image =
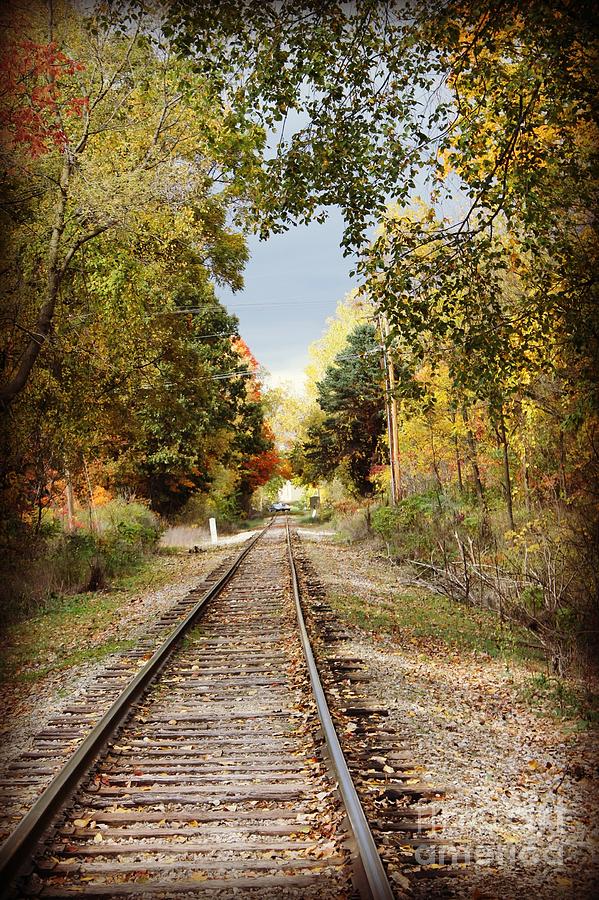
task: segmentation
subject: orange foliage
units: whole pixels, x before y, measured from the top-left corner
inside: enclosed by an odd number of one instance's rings
[[[285,480],[290,480],[293,476],[293,471],[291,463],[288,459],[280,459],[277,474]]]
[[[281,462],[278,452],[274,449],[264,451],[248,460],[245,467],[246,476],[249,486],[252,491],[268,482],[274,475],[279,474],[278,470]]]
[[[102,507],[114,499],[114,494],[100,485],[94,487],[92,495],[92,502],[95,507]]]
[[[240,337],[232,338],[232,344],[233,348],[238,354],[243,362],[248,365],[249,369],[257,372],[259,368],[258,361],[249,348],[245,341]],[[246,378],[248,383],[247,388],[249,397],[255,401],[260,400],[261,394],[260,384],[253,375]]]
[[[259,365],[258,361],[249,348],[245,341],[240,337],[235,337],[232,341],[233,348],[243,360],[245,362],[249,364],[250,368],[254,369],[258,369]]]
[[[248,459],[244,467],[245,475],[249,488],[253,491],[265,484],[275,475],[283,475],[282,468],[287,465],[286,461],[282,460],[277,450],[273,447],[258,454]],[[273,442],[273,434],[269,425],[265,422],[262,427],[262,436],[269,442]]]
[[[87,97],[82,96],[66,98],[62,96],[61,81],[67,77],[71,78],[85,67],[59,50],[55,42],[45,44],[27,40],[18,40],[13,37],[5,37],[0,62],[0,141],[9,148],[23,147],[32,158],[36,158],[57,147],[63,152],[68,144],[68,138],[61,123],[63,116],[82,116],[89,102]]]

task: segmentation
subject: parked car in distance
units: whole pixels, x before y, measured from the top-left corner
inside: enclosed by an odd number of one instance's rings
[[[289,504],[280,501],[274,503],[269,506],[269,511],[274,512],[290,512],[291,508]]]

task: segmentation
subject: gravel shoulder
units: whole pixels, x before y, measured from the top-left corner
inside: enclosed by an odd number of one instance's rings
[[[410,873],[414,897],[499,898],[509,900],[535,895],[540,900],[566,897],[589,898],[597,895],[599,864],[599,772],[597,762],[597,732],[576,730],[574,722],[560,721],[529,708],[521,693],[532,671],[518,661],[493,658],[484,652],[455,647],[433,636],[406,630],[387,633],[348,625],[352,638],[341,651],[364,659],[374,677],[369,692],[388,707],[391,721],[411,746],[424,771],[448,790],[438,821],[447,840],[469,855],[470,862],[449,866],[417,867]],[[326,539],[304,542],[304,549],[328,593],[329,599],[342,613],[344,592],[369,604],[401,603],[406,591],[397,568],[364,546],[345,547]]]

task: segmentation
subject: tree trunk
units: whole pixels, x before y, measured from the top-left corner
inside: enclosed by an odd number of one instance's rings
[[[379,316],[379,325],[383,350],[382,363],[385,379],[386,410],[388,431],[391,493],[391,506],[395,506],[402,496],[401,483],[401,474],[398,449],[397,403],[394,395],[395,381],[395,375],[392,362],[389,358],[385,342],[388,332],[388,327],[385,317]]]
[[[71,533],[74,529],[74,495],[72,481],[70,472],[67,468],[65,471],[66,497],[67,519],[67,530]]]
[[[429,420],[430,441],[433,471],[438,485],[437,500],[440,510],[442,509],[441,496],[444,492],[444,489],[439,470],[434,439],[434,433],[432,424]]]
[[[390,403],[390,392],[388,374],[386,363],[383,357],[381,362],[384,370],[385,380],[385,402],[387,425],[387,431],[389,446],[389,462],[390,484],[390,506],[395,507],[397,500],[397,489],[395,479],[395,468],[393,464],[394,453],[393,446],[393,430]]]
[[[524,491],[525,503],[527,514],[530,515],[531,511],[531,498],[530,483],[528,463],[528,455],[526,447],[524,449],[522,459],[522,476]]]
[[[512,491],[509,458],[509,451],[503,409],[500,409],[499,428],[500,439],[502,447],[504,480],[504,488],[508,517],[509,526],[512,531],[515,529],[513,513],[513,508]]]
[[[456,415],[454,410],[452,413],[452,422],[454,426],[454,432],[453,434],[456,464],[459,493],[464,494],[464,489],[461,460],[459,442],[457,433],[455,429]]]
[[[486,510],[486,501],[477,456],[476,440],[471,428],[466,405],[464,404],[461,409],[463,421],[466,428],[466,433],[469,452],[469,459],[472,470],[476,494],[481,506]]]
[[[39,534],[41,530],[42,523],[43,507],[42,498],[43,500],[43,494],[44,484],[41,478],[38,483],[36,499],[37,509],[37,516],[35,528],[35,534]]]
[[[401,466],[398,442],[398,426],[397,401],[394,393],[395,387],[395,381],[393,363],[390,359],[390,371],[391,401],[391,422],[392,428],[394,449],[393,460],[395,475],[396,493],[397,501],[401,500],[403,496]]]
[[[59,261],[61,238],[64,231],[69,182],[71,175],[71,164],[69,158],[65,156],[61,173],[59,187],[60,192],[55,208],[54,217],[47,258],[47,278],[45,296],[32,336],[22,354],[15,372],[8,382],[0,390],[0,405],[7,407],[24,388],[41,349],[47,339],[51,327],[57,299],[64,271]]]
[[[90,524],[90,530],[97,535],[99,532],[98,521],[93,495],[93,491],[87,463],[84,456],[83,461],[84,472],[86,480],[88,495],[88,505]]]
[[[460,494],[464,494],[464,489],[462,471],[461,461],[458,442],[457,435],[454,438],[455,444],[456,464],[457,468],[457,472],[458,486]]]
[[[559,473],[560,495],[560,499],[564,501],[567,497],[566,476],[566,453],[564,435],[563,431],[560,427],[559,438]]]

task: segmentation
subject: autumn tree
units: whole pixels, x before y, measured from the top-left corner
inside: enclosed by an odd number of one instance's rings
[[[174,56],[168,41],[161,35],[159,19],[134,6],[99,7],[84,15],[68,5],[46,4],[41,1],[24,9],[11,6],[4,14],[4,70],[7,84],[3,122],[3,168],[8,183],[3,206],[4,225],[10,227],[9,265],[3,274],[8,294],[3,384],[0,399],[6,407],[23,390],[61,312],[60,297],[84,253],[102,234],[136,231],[147,241],[164,241],[165,227],[187,231],[201,245],[216,206],[235,202],[226,177],[250,155],[258,132],[240,131],[234,121],[215,115],[211,89],[185,62]]]
[[[374,489],[370,476],[372,467],[379,462],[380,442],[384,426],[384,394],[380,358],[380,345],[373,325],[361,325],[349,335],[345,346],[327,369],[323,379],[317,383],[317,402],[323,415],[321,421],[309,428],[303,451],[311,475],[328,478],[340,473],[354,492],[360,495],[370,495]]]
[[[275,446],[274,435],[270,426],[265,418],[266,404],[262,394],[262,387],[259,377],[259,364],[244,341],[240,339],[235,342],[235,348],[241,363],[248,374],[244,386],[244,398],[236,423],[236,430],[232,443],[232,458],[237,473],[235,495],[238,508],[241,512],[249,512],[252,495],[260,487],[266,484],[279,470],[282,460]]]
[[[76,483],[83,466],[111,490],[138,491],[163,512],[174,513],[194,490],[207,490],[216,464],[230,456],[237,421],[247,400],[242,379],[227,378],[240,362],[230,339],[238,325],[215,300],[215,283],[240,289],[247,253],[243,237],[231,228],[230,215],[242,204],[253,151],[260,142],[260,129],[243,129],[214,102],[212,87],[175,55],[160,29],[160,15],[132,6],[86,8],[41,3],[4,10],[1,157],[5,187],[1,208],[5,246],[2,329],[3,425],[3,499],[19,514],[48,496],[67,470]]]

